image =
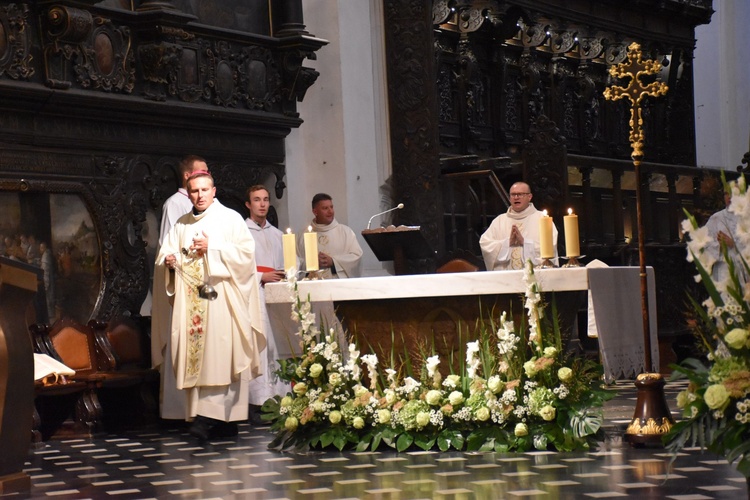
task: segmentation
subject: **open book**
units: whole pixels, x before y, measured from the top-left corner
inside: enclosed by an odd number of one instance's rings
[[[34,353],[34,380],[37,381],[41,380],[44,385],[50,385],[58,383],[66,383],[65,377],[75,375],[75,371],[57,360],[45,354]]]

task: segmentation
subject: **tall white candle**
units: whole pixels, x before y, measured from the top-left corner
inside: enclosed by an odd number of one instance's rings
[[[312,227],[309,225],[308,230],[304,235],[305,260],[306,264],[306,271],[316,271],[319,269],[318,252],[318,246],[317,233],[312,231]]]
[[[568,215],[564,216],[564,229],[565,233],[566,255],[568,257],[580,257],[579,233],[578,216],[572,213],[572,208],[568,208]]]
[[[554,257],[554,251],[552,237],[553,232],[552,229],[553,225],[552,222],[552,218],[547,215],[547,211],[545,210],[542,217],[539,220],[540,248],[540,255],[542,259],[549,259]]]
[[[282,235],[282,239],[284,262],[284,269],[286,273],[292,268],[296,267],[296,239],[290,228],[287,229],[286,233]]]

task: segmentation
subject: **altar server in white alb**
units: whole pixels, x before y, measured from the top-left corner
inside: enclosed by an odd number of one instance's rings
[[[506,213],[495,218],[480,239],[480,246],[487,270],[510,270],[523,269],[525,262],[530,258],[535,266],[541,264],[540,253],[539,220],[543,213],[535,208],[532,202],[533,196],[529,185],[524,182],[517,182],[512,185],[509,191],[511,205]],[[558,233],[556,228],[553,224],[552,244],[555,251],[555,260],[557,257],[557,241]]]
[[[278,368],[277,361],[281,356],[282,351],[286,353],[290,350],[288,346],[293,341],[291,333],[295,325],[284,325],[282,319],[273,314],[274,321],[271,320],[271,311],[265,303],[265,284],[281,281],[285,277],[282,241],[282,232],[267,220],[270,204],[270,193],[263,185],[254,185],[247,189],[247,199],[245,203],[250,215],[245,222],[255,242],[255,257],[260,287],[260,298],[264,329],[267,341],[267,349],[260,359],[261,367],[261,376],[251,381],[249,389],[249,421],[256,425],[262,424],[260,408],[266,400],[276,395],[284,396],[290,388],[288,384],[278,378],[274,372]],[[289,323],[293,323],[289,313],[289,307],[285,303],[283,317]],[[281,349],[277,349],[277,342],[282,342]]]
[[[171,322],[171,306],[164,289],[164,280],[154,279],[152,286],[151,336],[152,358],[152,363],[154,367],[159,369],[161,378],[160,385],[160,414],[163,419],[183,420],[187,418],[186,402],[183,394],[177,390],[170,357],[164,354],[172,349],[169,343],[169,334]],[[208,172],[207,164],[204,158],[194,155],[187,155],[181,159],[178,168],[181,184],[178,190],[163,203],[159,239],[159,248],[163,243],[164,239],[179,218],[192,210],[193,205],[188,195],[186,187],[187,179],[196,172]]]
[[[311,223],[312,230],[317,233],[319,257],[318,262],[323,279],[340,278],[352,278],[361,276],[361,259],[363,252],[352,229],[336,220],[332,198],[329,194],[319,193],[312,198],[312,210],[314,217]],[[303,237],[298,242],[298,254],[304,258],[305,253]]]
[[[187,400],[188,420],[194,420],[189,433],[202,440],[214,437],[229,437],[237,434],[237,422],[248,418],[248,382],[260,374],[260,356],[266,343],[263,333],[254,253],[255,245],[242,216],[215,200],[216,191],[211,175],[197,172],[187,180],[187,190],[194,209],[179,219],[165,238],[156,261],[155,279],[165,279],[166,293],[174,301],[171,328],[171,353],[177,388],[183,391]],[[215,289],[215,300],[207,300],[201,291],[206,284]]]

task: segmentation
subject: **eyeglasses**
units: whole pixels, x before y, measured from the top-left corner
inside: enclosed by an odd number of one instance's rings
[[[531,194],[532,193],[510,193],[509,196],[513,198],[517,198]]]

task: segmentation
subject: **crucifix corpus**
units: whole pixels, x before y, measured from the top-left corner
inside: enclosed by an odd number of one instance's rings
[[[668,433],[674,423],[663,392],[665,383],[660,373],[652,373],[653,367],[652,361],[647,279],[645,259],[645,234],[642,216],[642,196],[640,166],[644,155],[643,151],[645,136],[642,114],[642,103],[645,98],[665,95],[668,89],[666,84],[656,81],[645,83],[642,78],[657,74],[661,70],[662,64],[654,60],[643,60],[640,45],[632,42],[628,48],[627,61],[610,67],[609,71],[611,76],[619,80],[628,80],[626,87],[613,85],[605,89],[604,96],[607,100],[627,99],[630,107],[630,133],[629,138],[632,150],[631,157],[635,169],[638,247],[640,270],[641,301],[643,320],[643,333],[645,357],[644,368],[645,372],[638,375],[635,384],[638,389],[636,407],[633,419],[627,429],[625,436],[630,443],[636,445],[661,445],[661,435]]]

